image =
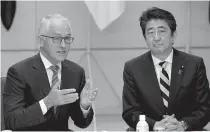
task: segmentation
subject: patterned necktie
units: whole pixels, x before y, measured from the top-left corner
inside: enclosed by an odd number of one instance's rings
[[[169,97],[170,85],[169,81],[169,77],[165,69],[166,67],[167,62],[163,61],[164,62],[160,62],[159,64],[162,68],[162,72],[160,74],[160,84],[161,94],[163,101],[165,109],[167,112]]]
[[[56,66],[52,65],[50,68],[53,72],[52,80],[51,84],[51,88],[59,81],[58,76],[58,74],[59,66],[55,65]],[[57,106],[54,106],[54,114],[56,114],[56,110]],[[59,89],[59,88],[58,87],[58,89]]]
[[[59,68],[56,64],[55,67],[53,64],[50,68],[53,72],[52,80],[51,84],[51,88],[59,81],[58,78],[58,72]]]

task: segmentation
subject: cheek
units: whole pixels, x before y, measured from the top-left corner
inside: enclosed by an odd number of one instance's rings
[[[57,51],[58,48],[54,45],[52,45],[49,47],[50,53],[52,56],[55,56],[58,50]]]
[[[66,45],[66,50],[68,53],[70,49],[70,45]]]
[[[172,38],[167,37],[169,38],[164,38],[163,40],[166,46],[170,46],[171,45],[173,41]]]
[[[152,39],[146,39],[146,43],[150,48],[152,45]]]
[[[45,44],[43,47],[44,51],[48,54],[51,54],[51,47],[50,46]]]

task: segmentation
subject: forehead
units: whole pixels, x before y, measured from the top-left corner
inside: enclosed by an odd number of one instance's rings
[[[54,35],[58,34],[56,35],[64,35],[71,34],[71,31],[70,26],[67,20],[59,19],[54,19],[50,21],[49,27],[48,29],[50,30],[48,30],[50,34]]]
[[[153,19],[149,21],[148,21],[146,25],[146,30],[157,28],[164,28],[168,29],[169,27],[166,21],[165,20],[157,19]]]

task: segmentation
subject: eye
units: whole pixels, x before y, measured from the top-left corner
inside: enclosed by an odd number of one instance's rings
[[[59,37],[54,37],[54,40],[61,40],[63,38]]]
[[[67,40],[72,38],[70,37],[65,37],[66,40],[67,38]]]
[[[155,33],[152,31],[148,31],[148,35],[149,34]]]
[[[160,30],[160,32],[165,32],[165,30]]]

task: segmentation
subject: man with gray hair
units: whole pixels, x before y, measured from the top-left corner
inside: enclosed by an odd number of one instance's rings
[[[37,37],[37,39],[40,45],[40,52],[36,55],[11,66],[8,71],[5,86],[5,90],[3,96],[5,124],[6,129],[17,130],[69,130],[68,125],[68,119],[71,117],[75,125],[81,128],[86,128],[91,122],[93,118],[93,111],[91,107],[92,103],[95,99],[98,89],[89,88],[89,81],[86,82],[84,69],[80,66],[72,61],[66,60],[70,47],[70,45],[73,41],[72,33],[70,24],[67,18],[64,17],[59,14],[53,14],[42,18]]]

